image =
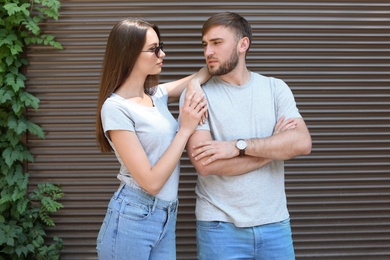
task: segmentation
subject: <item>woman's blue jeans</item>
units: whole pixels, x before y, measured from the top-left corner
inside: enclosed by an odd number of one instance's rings
[[[294,260],[295,256],[292,239],[290,223],[289,219],[280,222],[253,227],[243,228],[239,228],[231,223],[215,221],[197,221],[197,234],[198,260],[221,260],[236,259],[269,260]]]
[[[127,185],[122,185],[114,194],[109,203],[107,212],[97,238],[97,246],[98,258],[102,260],[129,260],[133,259],[140,260],[147,260],[176,259],[176,248],[175,233],[178,202],[160,200],[153,196],[138,188]]]

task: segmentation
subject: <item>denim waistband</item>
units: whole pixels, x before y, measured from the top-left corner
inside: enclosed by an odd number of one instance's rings
[[[136,199],[145,204],[148,205],[152,206],[153,208],[166,209],[175,209],[178,205],[178,200],[168,201],[160,199],[148,193],[139,187],[135,185],[123,183],[121,185],[115,193],[114,197],[117,198],[122,196]]]

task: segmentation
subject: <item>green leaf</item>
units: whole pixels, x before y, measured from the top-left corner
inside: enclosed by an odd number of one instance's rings
[[[16,254],[20,257],[22,253],[23,253],[21,248],[23,248],[19,246],[19,248],[18,246],[15,250]]]
[[[6,164],[9,166],[10,166],[17,160],[18,156],[14,153],[13,154],[13,150],[9,147],[5,148],[2,154],[2,155],[5,159]],[[1,204],[1,199],[0,202]]]
[[[15,61],[13,65],[9,67],[9,71],[11,72],[14,77],[17,77],[19,73],[19,69],[16,65],[15,67]]]
[[[36,240],[41,246],[44,242],[44,240],[42,236],[38,236],[36,239]],[[44,235],[44,233],[43,230],[40,230],[40,232],[38,230],[38,233],[40,233],[43,232],[43,234],[40,235]]]
[[[32,243],[33,246],[37,248],[38,248],[42,245],[40,244],[35,240],[33,240]]]
[[[8,124],[7,124],[10,129],[15,129],[17,126],[17,118],[12,116],[11,115],[8,119]]]
[[[26,132],[27,127],[26,122],[24,118],[25,117],[20,117],[22,118],[16,119],[14,118],[10,119],[9,124],[8,123],[9,128],[14,130],[17,135],[19,135],[25,132]]]
[[[14,92],[7,90],[8,91],[2,90],[0,90],[0,103],[4,103],[8,101],[13,100],[14,96]]]
[[[16,34],[12,32],[12,33],[9,34],[6,38],[9,42],[9,44],[11,44],[16,41],[18,40],[18,38]]]
[[[14,174],[9,174],[6,179],[7,183],[9,186],[13,186],[17,185],[20,179],[22,174],[18,174],[18,172],[15,166],[15,171],[11,173],[13,173]]]
[[[24,37],[24,41],[26,45],[30,45],[32,42],[31,41],[31,37]]]
[[[5,233],[0,227],[0,245],[3,245],[6,241]]]
[[[3,152],[2,154],[5,159],[6,164],[9,166],[13,165],[15,162],[20,161],[18,162],[23,162],[24,160],[33,161],[33,158],[31,154],[24,146],[20,144],[14,147],[6,147]]]
[[[30,252],[34,252],[34,248],[33,244],[27,244],[26,247]]]
[[[61,208],[62,206],[62,204],[57,202],[53,200],[49,197],[43,197],[41,201],[46,211],[51,212],[56,212],[58,208]]]
[[[0,62],[0,72],[5,72],[6,69],[6,65],[5,64]]]
[[[62,45],[58,42],[54,42],[53,47],[57,48],[58,49],[63,49]]]
[[[42,19],[41,16],[34,16],[33,19],[34,22],[37,23],[41,22]]]
[[[11,35],[8,35],[8,36],[0,41],[0,46],[7,46],[7,47],[13,44],[12,40],[10,39],[11,37]]]
[[[12,201],[12,199],[10,195],[6,194],[2,196],[0,200],[0,204],[4,204],[8,202]]]
[[[34,123],[29,121],[27,121],[27,128],[29,132],[41,138],[44,138],[45,136],[42,128]]]
[[[20,10],[26,17],[30,17],[30,14],[29,9],[31,5],[30,3],[25,3],[21,5]]]
[[[42,34],[41,37],[46,41],[52,41],[54,38],[54,36],[52,35]]]
[[[22,23],[26,28],[27,29],[35,35],[39,35],[40,33],[40,28],[38,24],[36,23],[31,19],[28,19],[30,20],[24,21]]]
[[[23,50],[21,45],[15,45],[11,47],[11,53],[14,55],[21,53]]]
[[[20,141],[20,136],[18,135],[13,131],[8,131],[7,133],[7,137],[10,145],[13,147],[17,146]]]
[[[30,106],[34,108],[34,109],[38,109],[39,103],[39,99],[36,97],[27,92],[24,92],[19,95],[21,101],[24,102],[24,103],[26,107]]]
[[[14,246],[14,239],[10,237],[9,237],[6,242],[6,244],[10,246]]]
[[[9,66],[13,64],[14,62],[14,57],[12,56],[7,56],[5,60],[7,65]]]
[[[12,104],[12,108],[15,113],[15,114],[20,115],[23,111],[24,108],[21,102],[16,102]]]
[[[23,77],[19,75],[18,70],[17,68],[13,67],[10,68],[11,73],[7,73],[5,79],[5,83],[13,88],[14,91],[16,92],[20,89],[25,87],[24,80],[23,81],[24,75]]]
[[[26,160],[30,162],[33,162],[34,160],[34,159],[31,153],[26,149],[22,151],[22,160]]]
[[[20,11],[20,9],[17,5],[17,3],[6,3],[8,4],[4,4],[3,7],[6,11],[7,9],[8,16],[12,16],[16,13]]]
[[[21,65],[23,65],[27,66],[29,64],[27,59],[23,58],[21,58],[17,61],[21,63]]]
[[[15,201],[19,202],[19,199],[23,198],[26,192],[25,190],[19,191],[21,190],[16,189],[15,191],[14,189],[14,192],[11,198],[12,198],[13,201]],[[16,208],[18,208],[18,212],[22,213],[24,212],[19,210],[19,206]],[[23,208],[23,206],[22,204],[20,208]]]
[[[27,128],[26,122],[21,121],[20,123],[19,121],[18,127],[15,129],[16,133],[20,135],[26,132]]]
[[[18,201],[19,203],[17,204],[17,208],[18,212],[22,213],[25,212],[26,209],[29,202],[28,200],[24,200],[22,201]]]

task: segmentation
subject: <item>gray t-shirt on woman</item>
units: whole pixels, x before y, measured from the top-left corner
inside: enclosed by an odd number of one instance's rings
[[[147,155],[151,165],[155,165],[170,145],[178,129],[178,122],[172,115],[168,108],[168,94],[165,88],[158,86],[156,93],[151,97],[154,103],[154,107],[147,107],[125,99],[116,94],[112,94],[104,103],[101,112],[102,123],[105,134],[110,143],[113,148],[120,165],[120,171],[117,176],[118,179],[128,184],[139,186],[137,182],[133,178],[122,161],[113,144],[107,135],[107,131],[112,130],[127,130],[135,133],[138,137]],[[177,199],[180,166],[179,161],[172,174],[164,186],[156,196],[161,199],[170,201]]]
[[[213,77],[202,87],[208,101],[209,117],[207,123],[197,128],[197,130],[209,130],[214,140],[226,141],[231,140],[267,137],[272,135],[276,121],[285,114],[286,119],[300,117],[294,98],[290,89],[282,80],[264,76],[251,72],[251,78],[247,84],[240,86],[233,86],[223,81],[218,77]],[[287,208],[284,181],[284,161],[273,161],[265,166],[243,175],[228,177],[215,175],[205,176],[198,175],[196,190],[197,197],[196,208],[196,219],[203,221],[218,221],[231,222],[240,227],[248,227],[277,222],[287,219],[289,215]]]

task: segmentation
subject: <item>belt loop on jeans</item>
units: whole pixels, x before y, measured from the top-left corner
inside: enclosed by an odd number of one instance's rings
[[[119,196],[122,190],[125,186],[126,184],[123,182],[121,182],[120,186],[116,192],[115,194],[115,198],[116,200]]]
[[[154,199],[152,209],[152,213],[153,213],[157,205],[158,201],[158,200],[155,196]]]

